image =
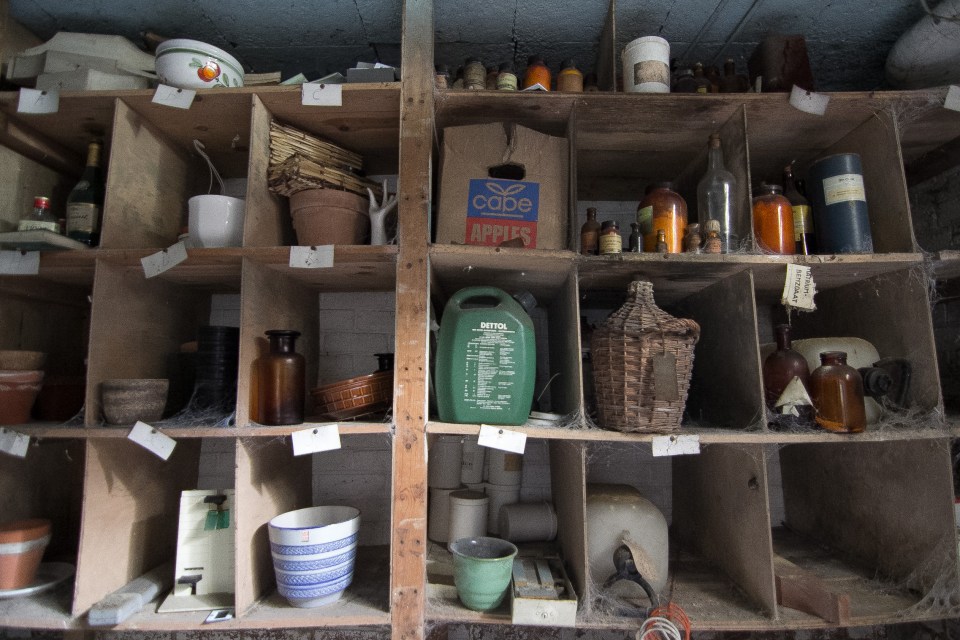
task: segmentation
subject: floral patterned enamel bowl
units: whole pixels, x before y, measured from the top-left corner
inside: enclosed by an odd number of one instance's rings
[[[223,50],[200,41],[188,39],[172,39],[161,43],[156,49],[156,72],[162,84],[185,89],[198,89],[218,87],[243,87],[243,68],[235,58]]]

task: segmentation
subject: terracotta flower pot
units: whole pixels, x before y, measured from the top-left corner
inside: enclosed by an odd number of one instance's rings
[[[370,231],[370,223],[368,213],[368,202],[365,198],[350,192],[331,189],[309,189],[293,194],[290,198],[290,208],[298,244],[304,246],[338,244],[354,245],[367,243]]]
[[[41,388],[44,375],[44,371],[18,371],[0,370],[0,425],[14,425],[26,423],[30,418],[30,411]]]
[[[0,591],[28,587],[33,581],[51,535],[51,524],[49,520],[41,519],[30,519],[0,524]]]

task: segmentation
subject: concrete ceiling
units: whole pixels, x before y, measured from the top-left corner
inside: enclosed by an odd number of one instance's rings
[[[285,77],[301,71],[311,78],[350,67],[358,61],[400,62],[401,6],[400,0],[224,0],[220,2],[192,0],[9,0],[10,15],[45,40],[59,30],[120,34],[138,43],[143,31],[202,40],[232,52],[251,72],[281,71]],[[626,42],[643,35],[661,35],[671,43],[671,56],[685,60],[721,64],[724,57],[735,57],[742,72],[754,47],[767,33],[804,33],[818,90],[870,90],[884,87],[883,64],[894,40],[924,14],[919,0],[617,0],[616,13],[618,52]],[[511,60],[521,70],[529,53],[539,53],[555,69],[562,58],[575,58],[582,70],[592,70],[608,6],[606,1],[508,0],[435,0],[436,58],[454,68],[471,54],[490,64]]]

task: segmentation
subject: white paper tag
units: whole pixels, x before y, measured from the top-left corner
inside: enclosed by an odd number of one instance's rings
[[[322,245],[318,246],[291,246],[290,251],[289,266],[293,268],[328,268],[334,266],[334,245]]]
[[[342,85],[338,84],[328,84],[312,82],[302,84],[302,104],[306,106],[342,106]]]
[[[524,453],[527,434],[520,432],[512,431],[499,426],[481,425],[479,433],[478,445],[498,449],[514,453],[520,454]]]
[[[196,95],[196,91],[192,89],[185,89],[159,84],[153,96],[152,102],[163,105],[183,109],[189,109]]]
[[[54,89],[48,90],[41,90],[26,88],[20,89],[17,112],[22,113],[28,113],[39,114],[56,113],[59,108],[59,91]]]
[[[141,261],[146,278],[150,278],[160,274],[168,270],[187,259],[187,251],[184,242],[178,242],[168,248],[156,253],[147,256],[141,259]]]
[[[799,87],[795,84],[792,89],[789,101],[792,106],[801,111],[815,115],[824,115],[830,99],[828,95],[808,91]]]
[[[536,83],[520,91],[529,91],[527,92],[536,91],[550,91],[540,83]]]
[[[0,274],[5,275],[35,275],[39,273],[40,256],[39,252],[33,251],[29,252],[15,251],[0,251]]]
[[[26,457],[30,441],[29,436],[23,434],[6,428],[0,428],[0,451],[16,457],[22,458]]]
[[[341,448],[338,426],[338,423],[318,425],[292,433],[293,452],[295,456],[337,449]]]
[[[168,459],[172,453],[176,445],[176,441],[147,424],[139,420],[128,434],[127,438],[145,448],[164,460]]]
[[[215,609],[210,612],[204,621],[204,624],[210,624],[230,620],[235,617],[235,613],[234,609]]]
[[[698,435],[671,435],[669,436],[655,436],[652,441],[652,455],[656,457],[665,456],[700,454],[700,444]]]
[[[944,107],[951,110],[960,111],[960,86],[952,85],[949,88],[944,101]]]
[[[814,299],[816,292],[816,286],[813,280],[811,267],[788,263],[786,277],[781,302],[786,307],[811,311],[816,310]]]

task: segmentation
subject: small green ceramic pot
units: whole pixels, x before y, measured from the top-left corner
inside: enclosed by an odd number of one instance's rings
[[[499,606],[506,595],[511,581],[513,561],[518,552],[517,546],[507,541],[492,537],[472,537],[459,539],[450,543],[449,547],[454,559],[454,579],[459,598],[466,607],[476,611],[490,611]]]

